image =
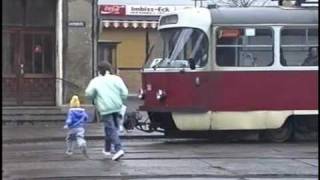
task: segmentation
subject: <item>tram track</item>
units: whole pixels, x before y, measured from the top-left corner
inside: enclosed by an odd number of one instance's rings
[[[304,179],[309,180],[318,179],[317,155],[318,150],[313,148],[317,146],[312,143],[291,143],[282,144],[274,143],[265,145],[260,143],[256,145],[239,143],[235,144],[230,144],[220,143],[212,145],[205,141],[208,145],[198,146],[199,141],[195,141],[189,140],[184,146],[183,141],[176,141],[180,144],[175,144],[159,143],[152,140],[148,142],[139,140],[135,141],[128,141],[126,155],[117,162],[103,156],[101,152],[101,141],[92,142],[89,151],[90,159],[85,159],[78,150],[71,158],[64,155],[64,144],[59,142],[15,145],[5,145],[3,179],[28,179],[32,180],[45,179],[59,179],[64,180],[73,179],[88,180],[92,179],[99,180],[131,180],[135,179],[139,180],[162,179],[229,179],[236,180],[273,179],[289,180],[287,179]],[[263,149],[265,150],[263,154],[257,153]],[[244,165],[250,161],[249,167]],[[68,169],[72,166],[72,172]],[[297,170],[298,167],[305,170]],[[238,150],[233,148],[238,146]],[[192,142],[196,144],[189,144]]]
[[[182,144],[195,143],[195,141],[197,141],[196,143],[260,143],[268,143],[270,142],[261,141],[257,139],[250,139],[248,140],[244,138],[244,139],[231,140],[227,138],[225,139],[216,140],[208,138],[202,137],[193,137],[195,138],[190,137],[182,138],[184,137],[177,138],[171,137],[167,137],[163,135],[132,135],[134,136],[126,135],[121,135],[120,138],[124,140],[170,140],[166,142],[169,143],[173,143],[169,141],[173,141],[176,144]],[[46,142],[50,141],[52,142],[65,141],[65,137],[37,137],[27,138],[19,137],[21,138],[11,139],[3,139],[2,142],[4,144],[8,144],[27,143]],[[104,138],[103,136],[99,135],[97,136],[87,136],[86,139],[89,140],[103,140]],[[317,136],[315,136],[304,140],[305,139],[299,140],[298,138],[298,141],[304,141],[308,142],[317,141]]]
[[[219,159],[233,159],[233,160],[237,159],[241,160],[244,159],[254,159],[271,160],[291,160],[308,159],[315,159],[313,158],[307,157],[309,158],[301,157],[302,158],[298,157],[293,158],[291,157],[254,157],[213,157],[203,156],[199,157],[163,157],[151,158],[153,157],[147,158],[125,158],[124,156],[122,160],[193,160],[191,159],[195,160],[206,159],[204,160],[212,159],[210,160]],[[95,159],[91,159],[89,160],[93,160]]]
[[[301,161],[301,159],[310,160],[312,160],[316,158],[314,157],[308,157],[304,156],[296,157],[274,157],[268,156],[270,157],[252,156],[244,156],[240,157],[230,156],[195,156],[190,157],[186,156],[174,157],[161,156],[153,157],[131,157],[123,156],[119,162],[124,161],[134,161],[155,160],[222,160],[226,159],[233,160],[242,160],[246,159],[253,160],[295,160],[306,164],[312,166],[317,167],[315,165]],[[71,158],[67,158],[67,159],[62,156],[61,157],[63,158],[59,159],[47,159],[44,161],[49,162],[65,162],[63,161],[82,162],[87,160],[90,161],[99,161],[106,162],[111,160],[112,159],[98,157],[100,158],[94,158],[90,157],[89,159],[82,158],[81,154],[75,156],[77,156],[78,157]],[[24,160],[14,160],[10,159],[4,160],[4,162],[11,163],[24,163],[28,161],[28,159],[24,158]],[[42,162],[45,160],[33,160],[33,162]]]
[[[6,139],[1,142],[4,144],[11,144],[26,143],[30,143],[45,142],[52,141],[50,142],[65,141],[65,137],[32,137],[34,138],[30,138],[22,139],[24,138],[18,139]],[[141,140],[146,139],[169,139],[162,135],[136,135],[134,136],[120,136],[121,139],[137,139]],[[88,140],[102,140],[105,138],[102,136],[89,136],[85,138]]]
[[[182,179],[203,178],[228,179],[233,179],[246,180],[250,178],[273,179],[284,179],[305,178],[318,178],[318,175],[302,174],[250,174],[228,175],[223,175],[203,174],[170,174],[166,175],[121,175],[117,176],[113,175],[107,176],[66,176],[44,177],[26,178],[22,178],[20,179],[32,180],[55,179],[66,180],[81,179],[85,180],[96,179],[94,180],[110,179],[114,180],[121,179],[149,179],[153,178],[160,179],[168,179],[170,178],[175,179],[179,179],[184,178]],[[4,179],[6,178],[5,176]]]

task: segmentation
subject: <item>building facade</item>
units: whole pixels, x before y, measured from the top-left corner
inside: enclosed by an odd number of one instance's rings
[[[153,1],[145,0],[17,0],[2,0],[2,94],[4,106],[27,106],[31,105],[52,106],[60,106],[66,104],[73,94],[78,94],[83,102],[90,104],[84,96],[84,90],[90,79],[96,75],[97,63],[103,60],[108,60],[115,68],[117,73],[122,77],[127,85],[131,95],[136,94],[141,84],[140,71],[144,64],[151,49],[155,55],[160,53],[156,46],[161,43],[157,27],[159,16],[164,13],[195,6],[205,6],[210,1],[178,0],[173,1],[165,0]],[[150,58],[157,58],[156,55]]]
[[[181,4],[149,5],[139,4],[139,1],[118,2],[93,0],[2,0],[3,7],[2,26],[2,94],[4,106],[60,106],[66,104],[73,94],[78,94],[83,103],[92,104],[84,96],[84,90],[91,78],[96,76],[97,62],[104,60],[109,60],[127,85],[131,95],[136,94],[141,84],[140,71],[152,46],[158,43],[157,21],[161,14],[183,8]],[[158,51],[155,45],[153,51]]]
[[[3,6],[2,27],[2,35],[3,39],[2,44],[2,94],[4,106],[27,106],[31,105],[52,106],[59,106],[65,104],[71,95],[76,93],[82,96],[83,88],[93,76],[94,51],[95,37],[95,28],[94,24],[96,20],[95,12],[97,2],[93,1],[79,0],[75,1],[59,0],[5,0],[1,2]]]

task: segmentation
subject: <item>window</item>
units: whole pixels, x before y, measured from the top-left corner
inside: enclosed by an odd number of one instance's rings
[[[55,13],[56,7],[55,9],[56,3],[56,1],[54,0],[45,0],[47,1],[41,0],[28,0],[26,6],[26,25],[29,26],[45,26],[54,27],[55,25]]]
[[[216,37],[217,41],[216,50],[216,61],[219,66],[226,66],[247,67],[251,67],[268,66],[272,65],[273,61],[273,34],[271,29],[263,28],[254,28],[226,27],[222,27],[217,30]]]
[[[3,40],[2,43],[2,73],[5,74],[13,74],[15,73],[14,68],[15,55],[16,49],[15,45],[18,39],[17,34],[16,34],[5,32],[3,30],[2,35]]]
[[[2,8],[3,12],[2,19],[2,24],[16,26],[22,26],[24,23],[24,15],[25,11],[24,7],[25,5],[25,1],[19,0],[5,0],[3,1],[2,2]]]
[[[116,55],[117,49],[117,45],[121,42],[109,42],[99,41],[98,44],[98,64],[103,61],[107,61],[111,64],[114,71],[115,74],[117,71],[117,59]]]
[[[31,73],[40,74],[42,73],[47,74],[54,73],[55,64],[54,63],[54,49],[51,47],[54,47],[54,39],[53,35],[49,34],[48,34],[47,34],[26,33],[25,35],[24,33],[24,55],[27,60],[24,65],[25,74],[26,73]]]
[[[207,65],[208,61],[208,47],[209,45],[207,35],[202,31],[198,29],[192,28],[188,28],[182,27],[184,28],[170,28],[161,30],[160,32],[163,42],[160,47],[163,51],[162,53],[162,57],[155,59],[157,60],[151,59],[146,63],[146,67],[161,68],[184,68],[191,67],[190,62],[194,63],[194,68],[201,68]]]
[[[18,26],[39,27],[54,27],[55,25],[56,0],[3,0],[3,9],[2,24],[6,26]]]
[[[318,29],[314,28],[284,28],[281,32],[281,45],[280,54],[281,64],[284,66],[318,66],[318,56],[317,52],[318,46]]]

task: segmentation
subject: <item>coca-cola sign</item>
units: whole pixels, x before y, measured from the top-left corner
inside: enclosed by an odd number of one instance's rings
[[[103,15],[116,15],[125,16],[126,14],[126,9],[125,5],[100,5],[100,14]]]

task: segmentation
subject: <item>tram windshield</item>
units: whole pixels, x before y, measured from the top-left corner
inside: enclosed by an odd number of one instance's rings
[[[166,29],[160,30],[161,38],[162,41],[161,46],[162,53],[161,56],[155,59],[150,59],[146,64],[145,68],[186,68],[190,66],[189,63],[192,60],[196,68],[202,67],[206,65],[208,60],[208,39],[205,33],[200,30],[191,28],[172,28],[170,29]]]

